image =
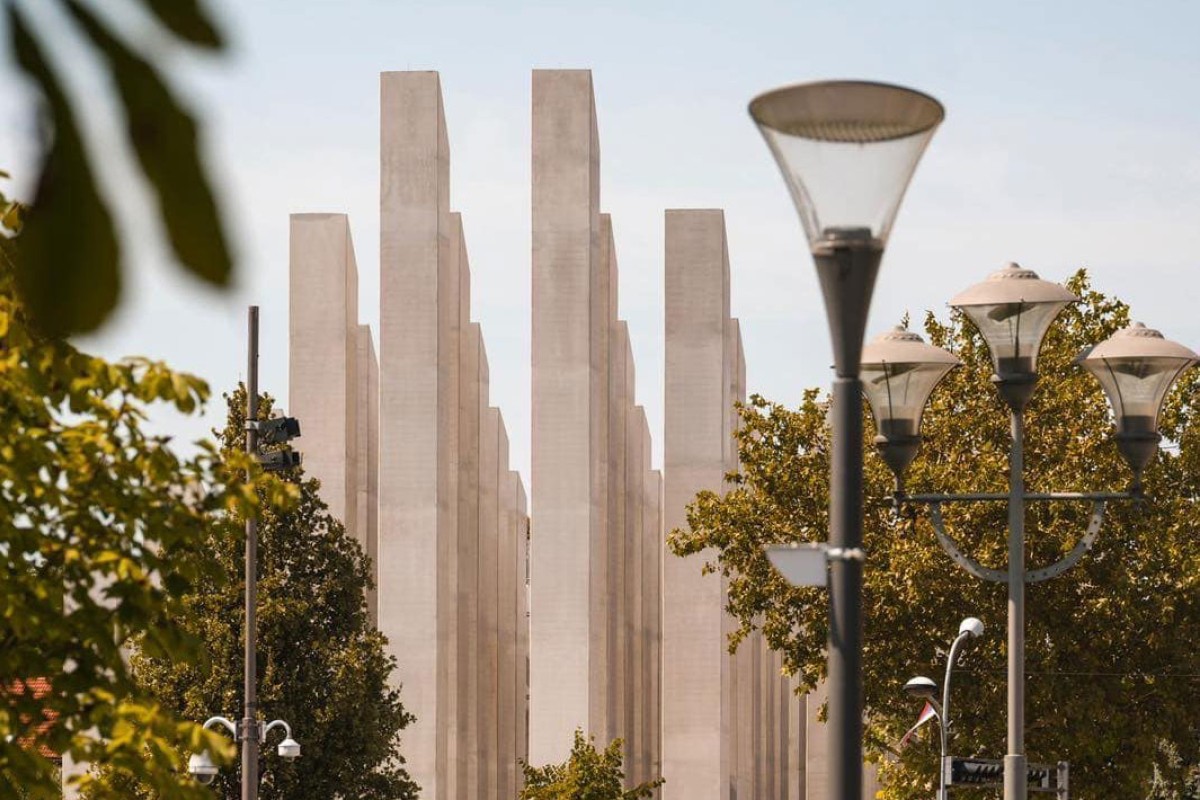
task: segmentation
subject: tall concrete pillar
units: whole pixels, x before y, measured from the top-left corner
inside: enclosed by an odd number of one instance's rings
[[[518,601],[517,640],[518,649],[516,679],[517,709],[515,717],[516,729],[516,755],[518,760],[529,763],[529,544],[529,522],[527,498],[523,483],[518,480],[517,491],[518,528],[517,548]],[[523,771],[517,769],[517,791],[524,787]]]
[[[321,481],[320,493],[331,514],[345,524],[348,533],[366,546],[366,533],[358,523],[358,428],[356,420],[358,405],[358,277],[348,218],[344,214],[291,214],[290,219],[289,262],[290,278],[289,307],[289,413],[301,420],[304,433],[304,466],[307,474]]]
[[[626,665],[625,660],[626,641],[624,635],[626,600],[624,588],[626,566],[625,553],[626,547],[625,532],[628,519],[627,488],[627,474],[629,451],[626,440],[632,388],[630,384],[628,328],[626,322],[613,318],[608,359],[610,381],[608,391],[608,470],[611,478],[608,485],[607,586],[608,601],[607,630],[609,674],[606,738],[624,737],[625,727],[624,710]],[[612,269],[615,278],[615,263]]]
[[[379,411],[378,362],[370,327],[360,324],[357,329],[357,379],[356,402],[357,451],[356,474],[356,522],[363,535],[362,545],[371,565],[370,569],[375,588],[368,590],[366,600],[371,623],[377,626],[378,616],[377,602],[378,588],[378,415]]]
[[[664,529],[686,527],[686,508],[699,490],[721,490],[728,461],[730,360],[727,349],[729,322],[729,272],[723,213],[718,210],[668,210],[665,219],[665,360]],[[663,561],[662,672],[662,751],[665,800],[729,800],[734,769],[729,746],[732,718],[731,663],[726,650],[727,617],[721,576],[701,574],[702,556],[682,560],[668,553]]]
[[[788,738],[788,765],[787,776],[788,800],[805,800],[810,796],[806,794],[807,714],[807,698],[797,693],[798,684],[796,678],[787,678]]]
[[[650,469],[647,473],[647,486],[645,546],[644,608],[647,645],[647,672],[648,698],[646,715],[645,750],[647,755],[646,778],[656,778],[662,775],[662,741],[661,737],[663,677],[662,672],[662,561],[664,542],[662,507],[663,478],[661,471]]]
[[[776,760],[776,781],[778,797],[794,800],[794,795],[790,795],[789,777],[791,766],[789,747],[791,732],[795,724],[790,715],[790,689],[788,679],[783,673],[783,661],[781,653],[774,653],[774,671],[773,675],[774,689],[773,695],[776,709],[777,730],[775,754]]]
[[[405,705],[417,718],[404,735],[407,767],[425,797],[441,799],[457,795],[451,774],[452,719],[448,712],[450,693],[455,691],[458,640],[455,597],[457,586],[457,505],[458,345],[454,332],[460,324],[458,269],[451,254],[452,226],[448,202],[449,152],[438,74],[431,72],[381,74],[380,411],[379,626],[400,663],[394,679],[404,686]]]
[[[635,405],[631,410],[626,440],[628,449],[626,490],[627,518],[625,533],[625,618],[624,622],[625,654],[625,726],[630,782],[644,780],[645,760],[645,746],[642,717],[647,703],[642,665],[644,642],[642,638],[642,541],[644,530],[644,490],[647,453],[645,449],[647,426],[644,408]],[[630,386],[634,385],[632,352],[626,361],[630,366]]]
[[[819,713],[827,698],[826,688],[823,684],[807,696],[806,709],[806,724],[805,777],[806,797],[816,800],[828,797],[829,791],[828,786],[829,782],[828,765],[829,760],[828,737],[824,724],[819,720]]]
[[[566,760],[575,727],[600,734],[606,727],[598,716],[605,699],[609,661],[597,643],[603,636],[604,619],[593,616],[594,592],[607,590],[595,581],[593,552],[605,532],[600,470],[605,467],[599,442],[605,426],[598,397],[603,391],[601,362],[608,356],[594,344],[599,337],[593,326],[607,323],[606,300],[597,296],[595,270],[600,269],[599,150],[591,77],[587,71],[538,71],[533,72],[532,171],[532,502],[539,533],[532,542],[531,691],[530,759],[537,764]]]
[[[507,441],[498,409],[481,405],[480,440],[478,555],[478,594],[479,654],[476,666],[478,672],[479,758],[480,768],[478,797],[482,800],[497,800],[498,796],[498,696],[497,673],[498,643],[497,626],[498,580],[499,478],[502,463],[507,472]]]
[[[517,739],[518,731],[516,716],[518,711],[517,662],[519,655],[518,624],[521,617],[518,596],[519,578],[523,578],[524,570],[518,558],[518,544],[522,526],[519,507],[520,475],[514,471],[506,471],[502,478],[500,507],[502,511],[498,558],[496,564],[498,575],[499,660],[498,665],[499,725],[498,760],[500,773],[498,795],[503,800],[514,800],[517,795]],[[507,470],[506,461],[501,467]]]

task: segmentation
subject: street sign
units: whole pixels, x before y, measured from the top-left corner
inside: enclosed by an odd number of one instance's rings
[[[943,763],[947,786],[986,787],[1002,787],[1004,771],[1003,760],[996,759],[947,757]],[[1069,763],[1059,761],[1056,765],[1042,764],[1027,764],[1028,788],[1029,792],[1054,793],[1057,800],[1069,800]]]

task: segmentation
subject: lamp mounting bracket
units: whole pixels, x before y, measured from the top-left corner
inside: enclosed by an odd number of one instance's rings
[[[1057,576],[1075,566],[1092,547],[1102,527],[1106,504],[1104,499],[1095,499],[1086,533],[1062,559],[1046,567],[1025,571],[1025,583],[1040,582]],[[940,502],[931,502],[930,509],[931,521],[940,545],[957,565],[976,577],[991,582],[1004,583],[1008,581],[1008,571],[984,567],[965,553],[955,540],[946,532]]]

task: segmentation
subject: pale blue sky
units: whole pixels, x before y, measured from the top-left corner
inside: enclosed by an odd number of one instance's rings
[[[462,211],[473,270],[473,304],[490,352],[493,399],[509,423],[514,464],[529,476],[529,89],[531,68],[591,68],[594,75],[602,150],[601,205],[613,215],[620,267],[622,315],[629,321],[637,361],[638,395],[653,424],[655,463],[662,463],[662,210],[673,207],[723,207],[729,230],[734,312],[743,322],[750,390],[795,403],[804,387],[828,383],[828,342],[820,299],[797,219],[774,165],[744,110],[750,96],[779,84],[832,77],[867,78],[911,85],[940,98],[949,110],[901,208],[878,287],[870,330],[889,328],[905,311],[944,310],[945,299],[1011,259],[1058,280],[1080,265],[1091,267],[1097,287],[1131,301],[1136,317],[1195,348],[1200,343],[1196,272],[1200,262],[1200,45],[1200,3],[920,2],[431,3],[222,0],[213,4],[236,46],[221,62],[179,58],[180,81],[209,122],[206,139],[241,255],[239,291],[221,297],[177,275],[151,231],[133,222],[135,280],[119,318],[89,344],[107,354],[145,353],[202,375],[220,392],[243,372],[244,305],[256,301],[263,307],[263,387],[286,398],[287,214],[302,211],[348,211],[360,269],[362,314],[375,325],[378,293],[378,71],[412,69],[441,71],[452,158],[452,208]],[[0,96],[0,161],[19,173],[28,169],[28,127],[11,71],[3,72]],[[206,423],[162,422],[188,438],[201,434]],[[94,94],[85,61],[74,59],[81,93]],[[115,191],[129,217],[140,209],[137,192]],[[115,183],[129,183],[118,160],[106,158]]]

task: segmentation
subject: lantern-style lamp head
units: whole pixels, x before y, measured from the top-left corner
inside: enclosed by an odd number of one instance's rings
[[[895,475],[899,486],[904,472],[914,459],[919,448],[922,416],[929,397],[941,379],[960,363],[959,359],[944,349],[925,343],[918,334],[897,327],[873,339],[863,350],[861,367],[863,390],[870,405],[877,429],[875,444],[881,455]]]
[[[751,102],[749,111],[777,161],[798,210],[816,263],[833,338],[835,367],[839,376],[856,377],[869,305],[882,254],[901,201],[920,158],[944,115],[944,107],[932,97],[904,87],[861,81],[830,81],[784,87],[761,95]]]
[[[1080,354],[1076,361],[1098,378],[1114,412],[1118,448],[1134,473],[1136,486],[1140,486],[1141,474],[1156,454],[1161,437],[1158,431],[1158,421],[1161,410],[1169,391],[1183,371],[1200,361],[1200,355],[1178,343],[1165,339],[1159,331],[1135,323]]]
[[[1062,309],[1079,299],[1062,285],[1040,279],[1035,272],[1012,263],[993,273],[984,281],[965,290],[951,300],[950,305],[964,312],[972,321],[988,344],[996,373],[993,378],[1005,399],[1016,410],[1022,409],[1032,395],[1036,377],[1037,358],[1043,338]]]

